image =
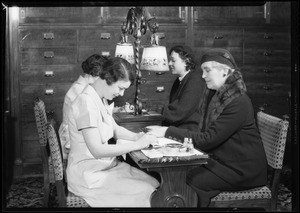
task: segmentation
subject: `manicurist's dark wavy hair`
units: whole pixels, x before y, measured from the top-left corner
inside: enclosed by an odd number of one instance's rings
[[[107,85],[111,85],[119,80],[129,80],[133,85],[134,79],[135,77],[133,68],[131,64],[126,60],[122,58],[118,57],[112,57],[105,61],[103,65],[103,70],[100,74],[99,77],[104,80],[106,80]]]
[[[90,75],[94,77],[98,77],[103,70],[102,66],[104,63],[104,62],[108,60],[108,57],[96,54],[93,54],[84,61],[83,61],[81,65],[83,72]]]

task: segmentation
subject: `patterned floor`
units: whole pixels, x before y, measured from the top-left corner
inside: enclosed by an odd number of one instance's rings
[[[6,208],[36,208],[43,207],[43,193],[42,189],[43,185],[43,180],[41,177],[29,178],[25,178],[16,180],[9,190],[8,195],[6,199]],[[286,212],[290,212],[292,210],[291,199],[292,196],[291,191],[292,184],[291,183],[291,170],[287,170],[282,172],[281,179],[281,183],[279,189],[278,207],[277,208],[278,211]],[[51,187],[51,193],[50,197],[49,206],[53,208],[58,207],[57,201],[55,196],[56,192],[54,183]]]

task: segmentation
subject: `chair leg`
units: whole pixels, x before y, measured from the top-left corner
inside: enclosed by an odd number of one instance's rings
[[[44,191],[43,189],[44,193],[44,207],[48,207],[49,196],[50,194],[50,190],[49,181],[47,184],[47,180],[44,179]]]

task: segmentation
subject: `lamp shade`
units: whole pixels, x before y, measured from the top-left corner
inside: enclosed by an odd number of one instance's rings
[[[133,45],[130,43],[118,43],[116,46],[115,56],[118,57],[124,58],[125,59],[131,64],[135,64],[134,56],[134,52]]]
[[[143,48],[143,52],[140,67],[141,70],[154,71],[160,72],[169,71],[169,70],[166,47],[162,46],[151,46]]]

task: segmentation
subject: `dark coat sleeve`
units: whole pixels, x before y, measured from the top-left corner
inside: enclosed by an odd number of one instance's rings
[[[200,149],[204,151],[208,151],[217,147],[224,142],[240,128],[244,124],[247,117],[245,114],[248,110],[249,106],[245,102],[237,100],[240,98],[237,98],[230,103],[224,110],[214,123],[210,126],[206,132],[194,131],[189,131],[185,129],[181,129],[171,126],[167,129],[165,137],[171,137],[183,141],[184,137],[192,138],[195,145]]]
[[[167,105],[165,107],[163,111],[163,115],[167,123],[175,125],[175,126],[180,123],[183,122],[192,116],[194,112],[198,109],[201,98],[205,87],[205,83],[202,79],[200,73],[195,73],[199,71],[194,71],[188,78],[184,84],[180,89],[179,93],[176,94],[177,97],[173,98],[172,97],[173,101]]]

